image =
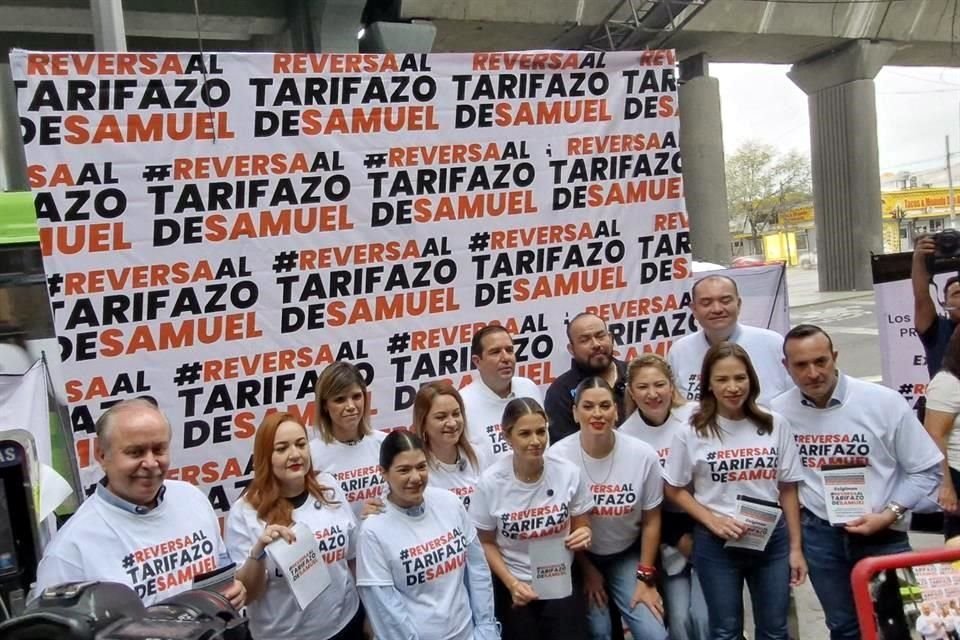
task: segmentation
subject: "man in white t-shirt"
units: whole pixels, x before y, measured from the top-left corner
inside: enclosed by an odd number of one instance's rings
[[[209,572],[230,561],[220,534],[219,522],[207,498],[195,487],[187,483],[164,479],[170,464],[171,427],[166,418],[155,405],[144,399],[121,401],[106,411],[96,423],[95,457],[105,473],[104,479],[44,550],[31,597],[39,597],[44,589],[67,582],[90,581],[118,582],[132,587],[146,606],[192,588],[194,576]],[[245,588],[238,580],[223,593],[237,609],[245,602]]]
[[[849,576],[856,562],[865,557],[911,551],[904,516],[908,511],[936,509],[936,498],[942,474],[940,450],[919,423],[909,405],[892,389],[846,376],[837,369],[837,353],[829,336],[815,325],[798,325],[788,332],[783,343],[784,364],[797,386],[775,399],[771,408],[788,419],[802,466],[800,489],[802,540],[810,578],[822,606],[832,640],[861,638]],[[840,518],[839,508],[850,509],[843,496],[864,495],[862,515],[852,513]],[[837,487],[837,479],[826,485],[824,471],[832,468],[843,469],[845,486]],[[837,497],[831,501],[825,487],[829,486]]]
[[[500,424],[504,408],[510,400],[520,397],[530,397],[543,404],[542,395],[537,385],[530,379],[516,376],[516,358],[512,336],[504,327],[490,324],[484,327],[474,334],[471,345],[471,358],[479,376],[460,391],[466,413],[467,436],[478,451],[480,459],[490,465],[497,457],[508,453],[512,450],[501,432]]]
[[[718,342],[727,341],[738,344],[748,353],[760,380],[759,404],[769,407],[772,399],[792,386],[789,377],[780,364],[781,356],[782,338],[776,331],[740,324],[738,320],[742,303],[735,281],[727,276],[709,275],[697,281],[691,289],[691,310],[700,328],[697,332],[684,336],[671,345],[668,355],[668,360],[673,370],[676,384],[681,394],[687,399],[698,400],[700,395],[700,375],[704,356],[710,347]]]
[[[603,378],[613,390],[618,410],[617,427],[627,419],[624,404],[626,390],[626,363],[613,357],[613,340],[604,321],[595,314],[584,312],[573,317],[567,326],[568,351],[572,359],[570,369],[562,374],[551,384],[546,393],[544,407],[549,419],[549,434],[551,444],[579,431],[579,427],[573,416],[573,397],[578,384],[586,378],[594,376]]]

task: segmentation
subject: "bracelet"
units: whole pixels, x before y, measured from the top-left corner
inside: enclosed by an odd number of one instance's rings
[[[256,561],[259,561],[264,559],[267,553],[265,547],[260,553],[259,555],[255,556],[251,553],[252,554],[248,554],[248,559]]]
[[[656,584],[657,575],[657,571],[656,567],[637,564],[636,575],[637,580],[649,586],[652,586]]]

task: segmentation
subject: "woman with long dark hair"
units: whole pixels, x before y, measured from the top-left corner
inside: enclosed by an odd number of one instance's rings
[[[330,473],[339,481],[342,489],[355,514],[361,517],[382,510],[383,481],[378,466],[379,450],[386,433],[372,429],[370,424],[367,385],[360,370],[349,362],[341,361],[328,365],[318,378],[315,389],[316,422],[320,437],[311,441],[311,453],[316,470]]]
[[[477,528],[493,576],[497,612],[505,640],[560,640],[586,637],[583,597],[572,588],[571,573],[574,552],[588,549],[592,539],[589,516],[593,506],[593,500],[577,467],[562,459],[546,459],[544,455],[548,442],[547,415],[538,402],[530,398],[515,398],[506,405],[500,426],[512,449],[511,453],[497,459],[483,474],[472,502],[470,514]]]
[[[357,583],[376,637],[381,640],[497,640],[499,635],[494,613],[491,577],[476,531],[459,499],[447,490],[428,487],[429,468],[422,441],[410,431],[398,430],[386,435],[379,457],[381,471],[389,486],[383,513],[372,515],[363,521],[358,544]]]
[[[432,487],[447,489],[462,499],[465,508],[469,509],[471,496],[475,492],[482,466],[475,451],[468,438],[465,420],[466,414],[461,396],[453,386],[445,382],[431,382],[422,386],[415,397],[413,409],[413,430],[422,440],[430,471],[430,482]]]
[[[624,402],[629,415],[618,431],[633,436],[649,444],[657,453],[661,468],[666,465],[673,437],[680,431],[691,430],[690,417],[697,408],[697,402],[686,402],[677,390],[672,369],[665,359],[656,354],[642,354],[627,365],[627,395]],[[707,640],[709,633],[707,608],[695,569],[689,561],[692,550],[693,519],[677,505],[665,499],[661,511],[661,544],[662,555],[660,580],[667,612],[668,629],[671,640]]]
[[[634,638],[649,640],[664,640],[668,634],[664,626],[664,605],[657,587],[658,572],[655,566],[659,550],[663,482],[656,453],[648,444],[616,431],[618,412],[614,391],[602,377],[587,377],[575,389],[573,414],[579,430],[549,447],[548,458],[558,457],[576,465],[587,482],[595,503],[591,516],[592,548],[576,555],[584,577],[584,590],[587,598],[589,635],[592,640],[609,640],[613,635],[609,608],[615,607]]]
[[[315,475],[310,456],[306,428],[290,413],[273,413],[264,418],[254,437],[254,478],[229,513],[225,529],[225,542],[232,559],[237,564],[237,577],[247,588],[247,609],[251,634],[258,640],[284,639],[303,640],[362,640],[362,615],[351,569],[355,544],[357,521],[332,477],[326,474]],[[302,610],[285,578],[266,551],[267,545],[284,540],[291,543],[295,540],[294,524],[303,524],[317,541],[318,550],[330,576],[330,585]]]
[[[797,485],[801,474],[799,457],[784,419],[758,407],[759,381],[747,352],[734,343],[721,342],[710,348],[704,358],[701,373],[700,406],[690,419],[694,429],[677,432],[664,471],[666,496],[697,520],[694,536],[693,556],[707,604],[713,640],[737,640],[743,636],[743,584],[750,589],[757,638],[784,640],[788,638],[787,616],[790,586],[800,584],[806,576],[806,564],[802,554],[799,505]],[[756,524],[748,527],[746,520],[768,519],[769,538],[764,545]],[[752,548],[740,546],[751,540]]]

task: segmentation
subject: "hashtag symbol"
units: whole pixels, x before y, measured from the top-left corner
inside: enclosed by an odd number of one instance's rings
[[[395,334],[389,338],[387,350],[389,354],[394,354],[402,352],[408,349],[410,341],[410,334],[406,332]]]
[[[132,567],[134,563],[134,558],[133,554],[128,554],[123,558],[122,565],[123,569],[128,569]]]
[[[61,285],[64,279],[60,274],[54,273],[47,278],[49,294],[52,297],[59,293],[62,289]]]
[[[374,168],[378,168],[384,166],[386,163],[387,157],[387,153],[370,153],[365,156],[364,165],[367,169]]]
[[[171,164],[166,164],[164,165],[146,165],[142,175],[143,179],[147,182],[151,182],[162,181],[169,177],[171,172]]]
[[[477,232],[471,235],[468,247],[471,252],[477,252],[486,250],[489,244],[490,234],[489,232]]]
[[[407,549],[403,549],[402,551],[401,549],[400,556],[401,560],[407,560],[409,556],[409,552]]]
[[[178,387],[187,384],[194,384],[199,381],[203,365],[199,362],[193,362],[191,363],[185,363],[176,368],[173,380]]]
[[[901,395],[908,396],[912,395],[913,389],[913,384],[909,383],[901,384],[898,390]]]
[[[708,461],[709,460],[714,460],[716,456],[716,453],[714,452],[708,452],[706,457]]]
[[[273,269],[275,273],[280,273],[289,272],[295,268],[298,255],[298,251],[293,250],[282,252],[276,255],[273,265]]]

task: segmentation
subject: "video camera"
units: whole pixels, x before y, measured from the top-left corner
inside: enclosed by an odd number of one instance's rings
[[[933,254],[927,257],[927,269],[930,274],[950,272],[960,272],[960,231],[953,229],[946,229],[931,236],[935,243],[935,249]]]
[[[109,582],[79,582],[59,585],[46,590],[28,606],[25,613],[0,625],[0,638],[10,640],[248,640],[247,623],[224,596],[212,590],[198,589],[184,592],[146,608],[132,589],[125,585]]]

